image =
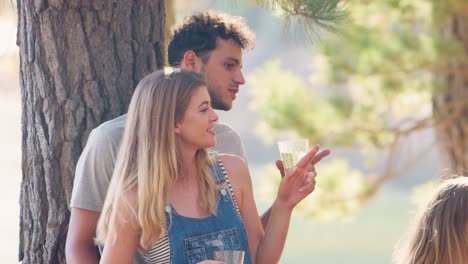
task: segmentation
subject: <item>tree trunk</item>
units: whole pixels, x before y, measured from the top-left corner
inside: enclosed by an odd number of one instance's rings
[[[448,74],[443,77],[447,85],[447,91],[433,95],[433,103],[434,115],[439,115],[443,118],[447,118],[448,122],[441,121],[445,124],[436,127],[436,134],[440,151],[444,177],[449,177],[454,174],[459,174],[468,176],[468,66],[466,62],[456,62],[449,66]],[[449,28],[446,32],[451,38],[460,43],[463,49],[463,57],[468,59],[468,15],[463,14],[452,17],[449,24]]]
[[[76,162],[91,130],[99,124],[126,112],[134,88],[143,76],[163,66],[164,58],[163,54],[165,14],[163,0],[121,0],[117,1],[103,0],[68,1],[56,0],[18,0],[18,28],[17,39],[20,50],[20,79],[22,103],[22,179],[20,201],[20,233],[19,260],[25,263],[65,263],[64,251],[69,215],[68,204],[70,200]]]

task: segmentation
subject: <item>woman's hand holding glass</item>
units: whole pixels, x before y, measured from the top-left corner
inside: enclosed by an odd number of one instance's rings
[[[285,206],[289,209],[293,209],[296,205],[314,190],[316,181],[315,180],[316,174],[315,169],[312,165],[316,163],[317,157],[319,160],[331,152],[327,150],[323,151],[317,155],[320,148],[317,144],[303,157],[299,161],[295,166],[287,170],[280,184],[278,192],[277,201],[280,204]]]

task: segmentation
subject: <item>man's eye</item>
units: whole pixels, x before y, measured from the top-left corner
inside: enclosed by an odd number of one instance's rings
[[[208,110],[208,108],[205,108],[200,111],[202,112],[207,112]]]
[[[229,70],[233,68],[234,68],[234,64],[225,64],[225,67]]]

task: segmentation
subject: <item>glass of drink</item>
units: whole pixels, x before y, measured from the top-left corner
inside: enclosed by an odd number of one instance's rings
[[[281,155],[282,160],[285,171],[295,166],[300,159],[306,154],[309,148],[309,143],[308,139],[293,139],[291,140],[279,141],[278,143],[279,151]]]
[[[219,251],[215,251],[213,252],[214,258],[214,260],[218,260],[223,261],[227,264],[243,264],[244,262],[244,256],[245,252],[243,251],[229,250],[223,250]]]

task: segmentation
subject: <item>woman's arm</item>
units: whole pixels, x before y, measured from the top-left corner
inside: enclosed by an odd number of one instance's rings
[[[264,235],[262,223],[258,214],[257,207],[254,200],[252,186],[252,180],[251,182],[249,171],[244,160],[236,156],[230,155],[220,155],[221,159],[222,160],[228,176],[231,181],[239,208],[247,233],[249,244],[250,253],[254,262],[258,244]]]
[[[264,231],[262,225],[254,199],[251,178],[246,163],[240,157],[229,155],[220,155],[229,178],[232,184],[236,198],[244,224],[246,228],[251,256],[254,264],[258,245],[264,235]]]
[[[108,234],[104,246],[104,248],[100,263],[106,263],[127,264],[131,263],[139,245],[140,235],[140,229],[132,208],[127,204],[121,200],[120,200],[118,205],[114,223],[115,230],[109,229]],[[130,204],[136,204],[131,198],[130,200]]]
[[[258,245],[256,259],[256,263],[278,263],[283,251],[289,227],[292,211],[296,205],[314,190],[315,186],[315,171],[306,171],[306,168],[299,165],[288,171],[282,180],[278,191],[278,195],[273,204],[269,222],[266,228],[264,236]]]
[[[293,208],[303,199],[312,192],[315,186],[315,171],[307,171],[307,166],[311,163],[319,149],[317,145],[304,157],[299,162],[294,168],[290,169],[282,180],[278,191],[278,195],[272,207],[271,214],[266,230],[263,229],[254,200],[251,178],[246,165],[242,160],[232,156],[221,156],[227,172],[231,179],[236,194],[240,192],[241,200],[239,204],[242,217],[247,230],[248,239],[253,262],[258,264],[269,263],[278,263],[282,254],[284,247],[289,227],[290,220]]]

